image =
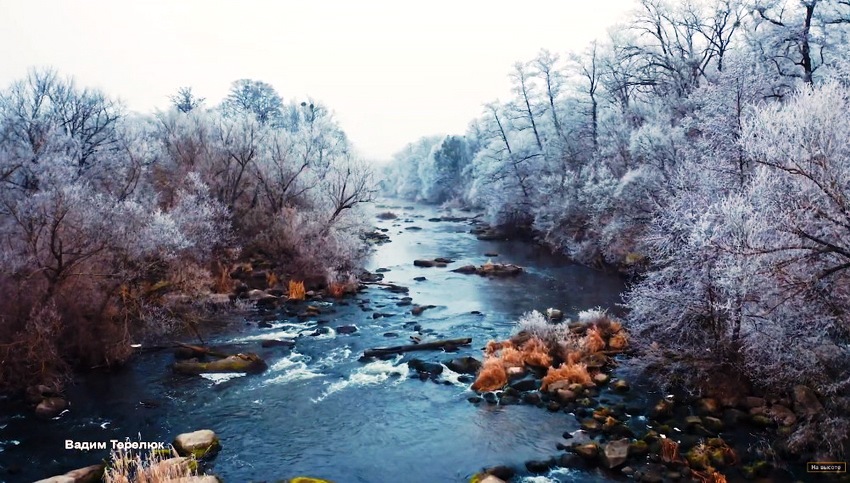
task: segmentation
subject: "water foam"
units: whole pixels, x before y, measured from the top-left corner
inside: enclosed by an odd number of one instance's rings
[[[409,368],[406,363],[398,364],[403,357],[399,356],[393,360],[381,361],[373,361],[357,369],[346,379],[331,383],[322,395],[312,401],[316,403],[320,402],[329,396],[350,387],[354,387],[380,384],[388,380],[393,376],[399,376],[397,383],[404,380],[409,375]]]
[[[302,335],[306,335],[315,331],[315,326],[311,326],[307,324],[287,322],[283,324],[274,324],[271,330],[251,335],[235,338],[230,341],[235,343],[256,341],[271,339],[294,339]]]
[[[277,361],[269,367],[268,373],[282,373],[266,381],[267,384],[279,384],[302,380],[311,379],[323,375],[319,372],[316,372],[309,368],[307,363],[311,361],[310,357],[299,353],[293,350],[288,356]]]

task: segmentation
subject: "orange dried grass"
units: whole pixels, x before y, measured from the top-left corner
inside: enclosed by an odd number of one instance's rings
[[[490,340],[486,345],[484,351],[486,355],[495,355],[499,351],[507,347],[514,347],[512,342],[509,340],[504,341],[500,341]]]
[[[586,364],[580,363],[576,364],[563,364],[557,368],[550,367],[542,381],[541,390],[546,390],[548,386],[557,381],[565,380],[571,383],[592,384],[592,379],[588,371]]]
[[[691,473],[694,478],[701,483],[727,483],[725,476],[721,473],[714,469],[710,469],[703,472],[692,470]]]
[[[595,327],[588,329],[588,330],[583,342],[584,348],[590,353],[598,352],[603,350],[605,348],[606,344],[599,330]]]
[[[305,287],[303,281],[298,281],[290,280],[288,285],[288,298],[291,300],[305,300],[306,296],[306,292]]]
[[[669,438],[662,438],[660,442],[661,450],[661,454],[662,460],[666,463],[671,463],[679,461],[679,443]]]
[[[498,357],[501,360],[504,367],[524,367],[524,354],[519,350],[511,346],[507,346],[502,349]]]
[[[502,360],[496,357],[486,357],[482,366],[474,382],[471,387],[474,391],[481,392],[494,391],[503,388],[508,382],[505,366]]]
[[[341,298],[344,294],[346,290],[346,285],[341,283],[335,282],[331,282],[328,286],[327,290],[329,295],[336,298]]]
[[[620,330],[611,336],[608,341],[608,346],[613,350],[621,351],[626,349],[629,344],[628,337],[625,331]]]
[[[523,345],[521,350],[524,363],[529,365],[541,367],[549,367],[552,363],[552,358],[549,354],[548,345],[537,337],[532,337]]]
[[[270,271],[271,272],[268,272],[266,276],[267,286],[271,288],[275,287],[280,281],[278,277],[275,273]]]

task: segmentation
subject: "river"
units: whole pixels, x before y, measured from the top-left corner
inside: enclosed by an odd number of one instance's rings
[[[469,222],[427,221],[446,213],[425,205],[391,207],[399,219],[375,222],[387,230],[392,242],[377,246],[368,263],[368,270],[388,269],[383,280],[407,287],[414,304],[437,306],[416,317],[398,303],[402,296],[375,285],[343,302],[321,302],[322,315],[304,321],[280,311],[233,314],[229,326],[207,334],[207,342],[241,352],[257,352],[271,367],[263,374],[231,378],[178,376],[169,369],[174,357],[168,350],[141,354],[120,371],[82,375],[67,392],[72,407],[55,420],[41,421],[32,416],[31,408],[8,404],[0,417],[0,481],[32,481],[98,462],[106,452],[64,450],[64,440],[87,441],[132,440],[169,441],[178,433],[206,428],[215,430],[224,447],[209,468],[226,482],[275,481],[301,475],[325,478],[341,483],[368,482],[462,482],[487,465],[509,465],[521,470],[526,460],[552,457],[563,432],[579,429],[575,416],[527,405],[470,404],[469,382],[458,382],[458,375],[445,370],[437,382],[415,378],[405,362],[414,356],[439,362],[462,354],[481,358],[481,349],[488,340],[508,337],[517,318],[526,311],[560,307],[568,317],[592,307],[614,308],[625,284],[621,276],[590,270],[524,241],[480,241],[469,233]],[[365,348],[408,343],[411,334],[426,338],[472,337],[473,345],[454,354],[421,352],[385,361],[360,362]],[[449,271],[464,264],[484,264],[488,252],[498,253],[494,261],[522,265],[527,271],[516,278],[488,279]],[[608,481],[603,473],[562,470],[541,481]],[[414,268],[413,259],[447,257],[457,260],[446,268]],[[261,339],[296,337],[295,348],[260,348]],[[346,324],[358,327],[354,334],[339,334],[333,329]],[[258,320],[271,321],[272,328],[259,328]],[[318,327],[331,328],[315,336]]]

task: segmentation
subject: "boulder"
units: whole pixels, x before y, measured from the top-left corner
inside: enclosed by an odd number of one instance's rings
[[[610,469],[623,465],[626,461],[629,455],[630,443],[628,439],[625,438],[613,441],[606,444],[601,454],[602,461],[605,466]]]
[[[697,410],[700,415],[704,415],[709,416],[717,414],[720,408],[720,406],[717,400],[713,398],[703,398],[697,401]]]
[[[343,326],[337,327],[336,331],[340,334],[351,334],[357,331],[358,330],[356,326],[352,325],[345,325]]]
[[[545,473],[554,465],[554,461],[550,459],[551,460],[533,460],[525,462],[525,467],[529,472],[537,474]]]
[[[27,401],[32,404],[37,404],[46,398],[59,395],[48,386],[39,384],[39,385],[30,386],[26,389],[25,396]]]
[[[188,374],[217,373],[259,373],[265,371],[268,367],[264,360],[257,355],[252,353],[246,354],[238,354],[210,362],[199,362],[185,361],[177,362],[173,365],[173,369],[177,372]]]
[[[505,480],[501,479],[494,475],[490,474],[480,474],[482,475],[477,475],[470,481],[473,483],[506,483]]]
[[[168,474],[181,473],[185,474],[197,471],[198,463],[195,458],[187,457],[173,457],[156,462],[151,465],[151,473],[158,474]]]
[[[445,362],[446,367],[455,372],[462,374],[476,375],[481,367],[482,362],[472,357],[466,356],[464,357],[455,358]]]
[[[484,473],[487,475],[493,476],[501,480],[509,480],[513,478],[515,474],[515,470],[513,468],[506,466],[495,466],[493,467],[489,467],[484,469]]]
[[[101,464],[98,464],[70,471],[64,475],[74,478],[74,483],[98,483],[102,481],[105,469],[105,465]]]
[[[67,408],[67,401],[58,397],[49,397],[44,399],[36,406],[35,411],[36,416],[46,419],[54,418]]]
[[[417,316],[422,314],[425,310],[437,307],[433,305],[415,305],[411,310],[411,314]]]
[[[519,392],[523,392],[532,391],[539,389],[541,382],[533,377],[526,377],[510,382],[510,387]]]
[[[261,348],[282,347],[295,347],[295,340],[284,340],[270,339],[261,341]]]
[[[599,447],[595,442],[591,442],[586,444],[578,445],[573,447],[573,451],[580,456],[587,460],[591,460],[596,458],[599,452]]]
[[[742,406],[747,409],[750,409],[758,407],[762,407],[766,405],[766,401],[764,398],[751,396],[746,396],[742,402]]]
[[[408,366],[421,374],[438,375],[442,373],[444,368],[441,364],[433,362],[427,362],[420,359],[412,359],[408,362]]]
[[[454,272],[464,274],[473,274],[478,272],[478,269],[473,265],[466,265],[453,270],[451,271]]]
[[[793,426],[797,421],[797,417],[792,410],[784,406],[775,403],[768,411],[768,414],[779,424],[785,426]]]
[[[174,448],[178,454],[185,457],[190,456],[200,459],[213,456],[222,448],[218,436],[211,430],[205,429],[188,433],[184,433],[177,436],[173,443]]]
[[[486,276],[504,277],[520,275],[523,271],[523,268],[519,266],[511,264],[496,264],[488,262],[478,268],[477,272],[479,275]]]
[[[809,387],[802,385],[796,385],[793,390],[794,410],[799,417],[810,418],[818,414],[824,410],[816,395]]]
[[[413,262],[414,266],[418,267],[429,268],[437,266],[437,262],[433,260],[418,259]]]

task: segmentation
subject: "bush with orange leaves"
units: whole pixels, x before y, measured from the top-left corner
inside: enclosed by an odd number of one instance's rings
[[[475,381],[471,387],[474,391],[481,392],[494,391],[503,388],[508,382],[506,369],[503,360],[498,357],[487,357],[484,361]]]
[[[337,282],[332,282],[327,286],[327,291],[329,295],[335,298],[341,298],[344,294],[346,289],[345,284]]]
[[[571,383],[588,384],[592,384],[592,379],[588,371],[586,364],[579,363],[573,364],[562,364],[557,368],[550,367],[546,375],[542,381],[541,390],[545,391],[552,384],[558,381],[567,381]]]
[[[601,351],[605,349],[606,343],[600,331],[597,327],[588,328],[584,341],[584,348],[587,352],[592,353]]]
[[[624,330],[620,330],[613,334],[608,340],[608,345],[611,350],[622,351],[626,349],[629,345],[628,336]]]
[[[305,286],[303,281],[298,281],[290,280],[289,285],[288,298],[291,300],[305,300],[306,296]]]
[[[549,367],[552,363],[552,358],[549,353],[549,349],[545,342],[536,337],[532,337],[527,341],[523,345],[521,349],[522,357],[525,364],[540,367]]]

